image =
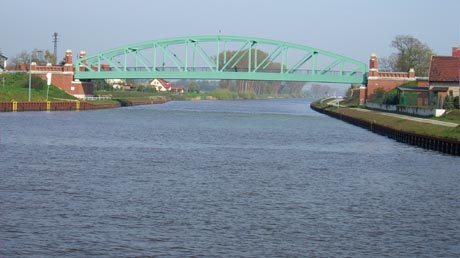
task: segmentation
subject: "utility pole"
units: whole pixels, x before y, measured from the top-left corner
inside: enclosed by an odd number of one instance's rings
[[[58,33],[56,32],[52,35],[53,37],[53,41],[52,41],[54,44],[54,55],[56,58],[56,63],[58,62],[57,53],[57,49],[58,37]]]

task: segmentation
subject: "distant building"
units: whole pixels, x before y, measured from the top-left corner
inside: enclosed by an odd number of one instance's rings
[[[17,71],[21,71],[25,72],[29,71],[33,74],[38,76],[44,80],[47,80],[47,75],[48,73],[52,74],[51,80],[51,84],[56,86],[68,93],[78,98],[84,98],[89,96],[93,96],[94,92],[94,86],[92,82],[84,81],[79,80],[74,78],[75,68],[72,61],[72,51],[68,49],[65,55],[65,60],[63,65],[54,65],[50,64],[42,65],[38,65],[34,62],[27,64],[23,63],[8,67],[8,70]],[[82,51],[80,54],[80,58],[84,58],[87,52]],[[79,69],[85,69],[80,67]]]
[[[9,59],[5,56],[1,54],[0,55],[0,71],[6,70],[5,69],[7,65],[7,59]]]
[[[361,102],[367,102],[376,94],[378,89],[382,89],[386,91],[389,91],[401,85],[412,81],[416,81],[415,73],[413,69],[407,72],[383,72],[379,71],[378,66],[378,59],[376,54],[372,54],[370,59],[369,68],[367,87],[365,90],[365,96],[360,96]]]
[[[105,82],[114,89],[123,89],[126,84],[125,80],[121,79],[105,79]]]
[[[163,79],[152,79],[149,84],[157,91],[162,92],[169,92],[184,93],[184,87],[182,86],[175,86]]]
[[[110,85],[114,85],[116,84],[120,85],[124,85],[126,84],[125,80],[121,79],[105,79],[105,82]]]
[[[150,81],[150,85],[157,91],[164,92],[169,91],[169,89],[171,86],[171,84],[167,81],[163,79],[154,79]]]

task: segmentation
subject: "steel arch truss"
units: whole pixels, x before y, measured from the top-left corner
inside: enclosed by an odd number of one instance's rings
[[[366,78],[367,67],[364,63],[330,52],[306,46],[285,42],[256,38],[228,36],[197,36],[162,39],[132,44],[94,54],[78,59],[75,74],[75,79],[124,79],[128,78],[203,79],[260,80],[329,82],[334,83],[363,83]]]

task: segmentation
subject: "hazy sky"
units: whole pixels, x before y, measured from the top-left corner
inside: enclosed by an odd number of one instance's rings
[[[52,33],[59,32],[58,56],[61,60],[66,49],[73,49],[74,55],[84,49],[89,54],[131,43],[178,36],[211,35],[228,35],[251,36],[297,43],[333,52],[368,63],[369,55],[374,52],[383,57],[395,51],[388,45],[397,34],[407,34],[412,35],[428,45],[438,54],[449,55],[452,47],[460,45],[460,0],[319,0],[315,1],[305,0],[167,0],[163,1],[145,0],[43,0],[39,1],[31,0],[22,1],[0,0],[1,11],[0,48],[6,56],[13,57],[23,50],[42,49],[53,51]]]

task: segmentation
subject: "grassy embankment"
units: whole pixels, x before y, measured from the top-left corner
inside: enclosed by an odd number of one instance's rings
[[[2,73],[0,76],[0,102],[10,102],[14,101],[23,102],[28,101],[29,95],[29,76],[25,73]],[[47,97],[47,93],[48,87],[45,81],[38,77],[39,76],[32,75],[31,92],[31,102],[56,101],[75,101],[78,99],[73,96],[68,94],[64,91],[54,85],[50,85],[49,89],[48,98]],[[117,103],[138,102],[157,100],[156,97],[151,97],[148,95],[142,93],[135,95],[136,92],[133,92],[129,95],[125,94],[117,98],[105,100],[87,100],[87,102],[97,105],[100,104],[112,104]],[[122,98],[126,95],[126,99]]]
[[[438,117],[433,117],[433,119],[441,121],[452,122],[456,123],[460,123],[460,110],[456,109],[452,110],[448,110],[445,115]]]
[[[28,101],[29,91],[28,82],[28,75],[24,73],[12,73],[10,74],[4,73],[0,75],[0,102],[23,101]],[[38,102],[47,101],[47,86],[45,81],[36,76],[32,76],[31,101]],[[76,100],[76,98],[68,94],[64,91],[50,84],[49,91],[48,100],[53,101],[61,100],[65,99],[72,100]]]
[[[323,100],[312,103],[315,107],[328,110],[334,112],[344,115],[349,116],[371,122],[401,131],[406,132],[449,139],[460,140],[460,127],[455,128],[420,122],[388,116],[383,114],[379,114],[372,112],[365,112],[346,107],[342,101],[340,108],[328,105],[329,100]],[[453,120],[451,118],[444,120]]]

